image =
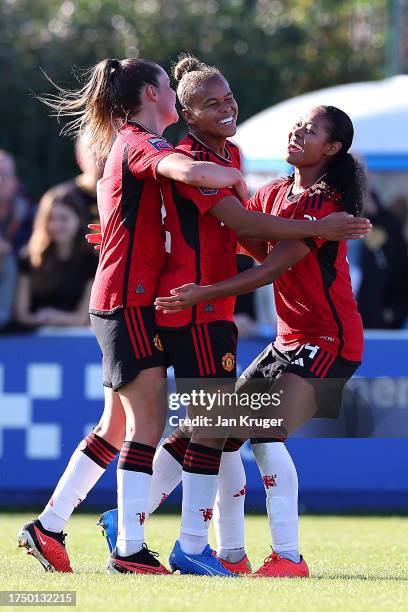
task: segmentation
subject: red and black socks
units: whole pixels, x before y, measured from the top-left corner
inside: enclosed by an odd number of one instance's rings
[[[107,467],[117,454],[118,450],[101,437],[91,432],[78,446],[74,452],[45,509],[38,517],[45,529],[55,532],[61,532],[73,511],[85,498],[105,471]]]

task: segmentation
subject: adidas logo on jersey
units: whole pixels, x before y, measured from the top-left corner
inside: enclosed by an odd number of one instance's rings
[[[304,363],[303,358],[300,358],[295,360],[291,363],[304,367]]]
[[[213,305],[211,304],[205,304],[204,309],[205,312],[210,313],[208,312],[213,312],[215,309]]]
[[[144,289],[143,285],[139,284],[137,287],[135,292],[138,294],[142,294],[145,293],[145,289]]]

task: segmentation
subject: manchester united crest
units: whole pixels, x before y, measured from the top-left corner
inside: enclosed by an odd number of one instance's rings
[[[222,366],[226,371],[230,372],[234,369],[235,365],[235,356],[231,353],[226,353],[222,358]]]
[[[164,351],[164,348],[160,337],[157,333],[154,337],[153,342],[156,349],[162,352]]]

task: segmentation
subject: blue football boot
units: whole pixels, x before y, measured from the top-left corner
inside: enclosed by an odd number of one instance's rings
[[[236,574],[228,570],[223,566],[218,558],[214,554],[208,543],[201,554],[188,554],[183,551],[178,540],[177,540],[170,555],[169,560],[170,565],[173,571],[179,570],[181,574],[189,574],[213,576],[236,577]]]
[[[118,529],[118,509],[113,509],[103,513],[99,519],[97,525],[102,526],[102,535],[106,538],[110,554],[113,551],[116,545]]]

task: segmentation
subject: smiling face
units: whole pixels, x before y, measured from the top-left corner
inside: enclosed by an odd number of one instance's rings
[[[238,106],[227,82],[223,77],[216,75],[202,85],[193,98],[191,104],[191,108],[183,110],[183,115],[189,126],[200,133],[219,138],[227,138],[233,136],[236,132],[236,123],[238,112]]]
[[[318,107],[310,110],[309,113],[295,124],[289,133],[288,138],[287,153],[285,158],[288,163],[298,168],[319,166],[328,162],[332,156],[336,154],[342,146],[340,142],[330,140],[327,120],[325,111]]]

